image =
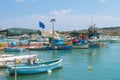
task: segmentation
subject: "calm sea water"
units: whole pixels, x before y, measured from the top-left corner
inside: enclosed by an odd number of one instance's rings
[[[17,76],[17,80],[120,80],[120,47],[120,43],[107,43],[107,47],[106,48],[94,49],[83,49],[65,50],[61,50],[55,51],[57,50],[43,51],[27,51],[20,53],[13,53],[16,54],[30,54],[35,53],[39,54],[39,57],[44,60],[49,60],[62,57],[63,59],[63,68],[59,69],[53,70],[51,74],[47,73],[34,74],[30,75],[19,75]],[[9,76],[7,69],[0,69],[0,80],[14,80],[14,76]],[[92,69],[90,72],[88,69],[89,64],[91,67],[92,65]],[[8,54],[10,53],[5,53]]]

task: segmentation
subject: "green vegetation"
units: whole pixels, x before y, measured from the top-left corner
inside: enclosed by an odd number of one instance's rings
[[[40,34],[41,36],[41,31],[39,30],[28,29],[20,28],[11,28],[4,30],[0,31],[0,34],[8,36],[17,36],[25,34],[30,34],[28,35],[35,34]]]

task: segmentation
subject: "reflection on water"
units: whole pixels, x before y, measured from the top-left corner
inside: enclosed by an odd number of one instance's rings
[[[120,80],[120,70],[119,72],[120,68],[120,58],[119,60],[120,53],[119,48],[120,50],[120,44],[109,44],[109,47],[97,49],[82,49],[64,50],[51,50],[45,51],[47,50],[39,51],[28,51],[28,50],[24,52],[18,54],[34,54],[34,53],[39,55],[39,59],[40,58],[44,60],[49,60],[57,58],[63,58],[63,67],[62,69],[58,69],[53,71],[52,74],[44,73],[29,75],[19,75],[17,76],[17,80]],[[7,69],[1,69],[0,72],[0,80],[14,80],[14,76],[9,76]],[[89,71],[88,68],[89,65],[92,66],[92,71]],[[18,53],[13,53],[16,54]]]
[[[88,58],[89,64],[96,63],[97,63],[97,62],[99,59],[100,54],[101,56],[100,49],[90,49],[89,51]]]
[[[9,80],[9,78],[8,73],[6,69],[0,69],[0,80]]]

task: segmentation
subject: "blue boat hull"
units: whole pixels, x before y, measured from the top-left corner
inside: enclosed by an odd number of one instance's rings
[[[71,46],[73,47],[71,48],[76,49],[88,49],[89,48],[88,44],[76,44]]]
[[[50,49],[48,50],[71,50],[72,48],[72,46],[53,46],[48,48]]]
[[[89,44],[89,48],[100,48],[100,44],[96,44],[93,43]]]
[[[37,64],[29,65],[22,65],[16,66],[16,70],[17,74],[34,74],[38,73],[47,72],[47,71],[56,69],[62,67],[62,59],[58,59],[60,60],[50,61]],[[10,74],[14,74],[15,72],[15,66],[11,66],[13,67],[8,67],[9,73]]]
[[[5,48],[4,50],[7,52],[21,52],[26,50],[23,48]]]
[[[31,48],[27,48],[30,50],[71,50],[72,48],[72,46],[50,46],[52,47],[48,46],[42,46],[44,47]]]

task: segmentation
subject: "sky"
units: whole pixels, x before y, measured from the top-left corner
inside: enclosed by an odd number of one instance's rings
[[[37,29],[44,30],[52,30],[52,22],[50,22],[51,19],[55,19],[56,20],[54,23],[54,30],[59,31],[68,31],[75,30],[88,29],[92,23],[96,24],[96,27],[101,28],[105,27],[120,26],[120,0],[0,0],[0,28],[5,28],[3,29],[16,27],[21,28]],[[39,25],[39,21],[43,22],[45,25],[45,29],[40,28]]]

